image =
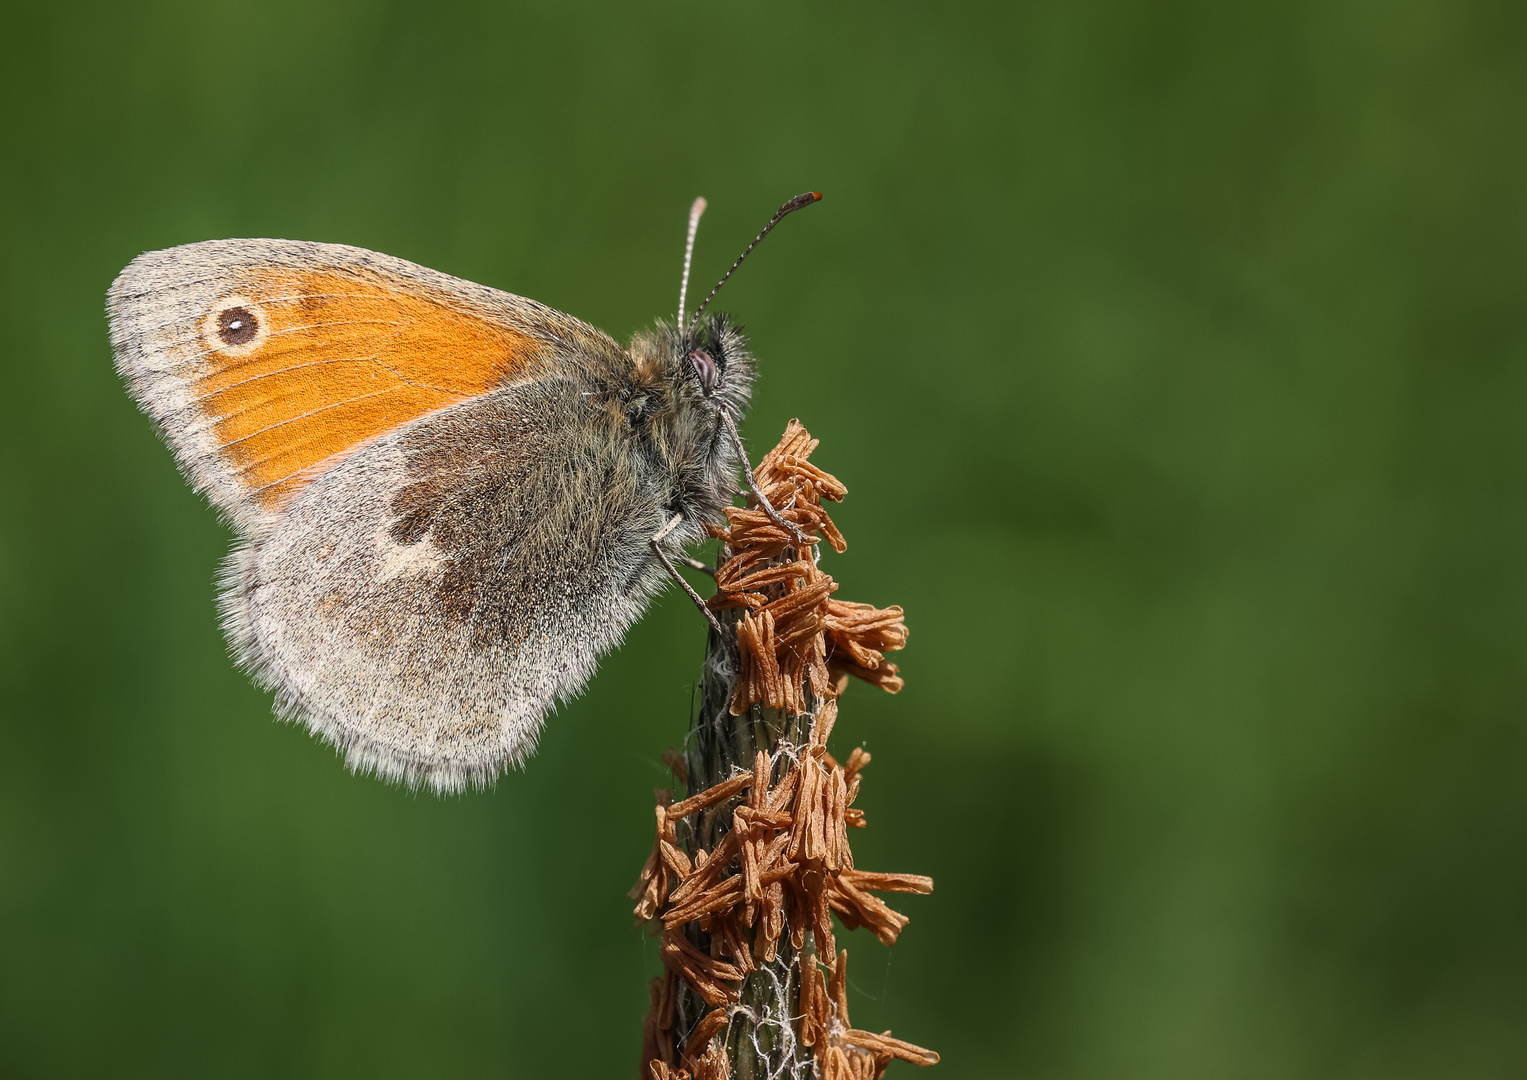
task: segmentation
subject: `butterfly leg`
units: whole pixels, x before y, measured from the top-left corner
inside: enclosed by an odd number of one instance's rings
[[[706,574],[714,578],[717,571],[715,567],[703,563],[693,558],[683,557],[679,562],[696,570]]]
[[[675,514],[649,541],[650,547],[665,568],[705,616],[718,635],[723,634],[722,627],[714,614],[695,590],[679,573],[676,567],[659,544],[683,521],[683,515]],[[685,559],[686,564],[697,565],[693,560]]]
[[[792,536],[800,547],[802,553],[810,549],[811,541],[797,526],[783,518],[781,514],[775,509],[761,490],[749,463],[747,454],[734,421],[726,409],[716,409],[731,438],[732,443],[738,454],[747,484],[748,491],[758,502],[760,507],[773,522]]]

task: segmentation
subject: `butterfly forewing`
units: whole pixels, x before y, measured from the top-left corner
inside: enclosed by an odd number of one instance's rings
[[[141,406],[158,422],[190,478],[240,525],[257,525],[302,486],[355,447],[417,418],[503,386],[529,381],[556,371],[567,339],[605,338],[598,331],[542,305],[382,255],[339,245],[267,240],[227,240],[200,243],[142,255],[115,282],[107,299],[118,364]]]

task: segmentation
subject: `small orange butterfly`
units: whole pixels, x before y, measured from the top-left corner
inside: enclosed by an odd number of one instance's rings
[[[222,570],[221,619],[239,662],[276,695],[276,708],[339,748],[351,768],[443,792],[485,786],[530,754],[547,710],[578,692],[670,574],[700,603],[673,565],[679,549],[702,538],[736,494],[739,466],[759,499],[737,431],[756,371],[745,337],[726,315],[703,314],[721,286],[780,219],[822,197],[813,191],[786,202],[686,323],[684,297],[702,199],[691,210],[678,315],[622,345],[593,327],[542,304],[359,248],[299,241],[240,239],[196,243],[141,255],[112,283],[107,306],[116,365],[138,404],[154,420],[188,479],[222,512],[240,535]]]

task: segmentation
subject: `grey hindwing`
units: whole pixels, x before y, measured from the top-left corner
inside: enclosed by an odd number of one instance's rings
[[[415,421],[354,452],[299,491],[277,520],[229,555],[221,600],[226,630],[239,660],[278,693],[277,711],[297,718],[344,753],[351,768],[443,792],[484,785],[531,753],[546,711],[584,686],[599,655],[616,644],[661,582],[646,542],[663,515],[660,484],[632,468],[637,456],[623,452],[617,435],[571,424],[548,425],[548,418],[588,415],[590,409],[571,384],[554,380],[506,388]]]

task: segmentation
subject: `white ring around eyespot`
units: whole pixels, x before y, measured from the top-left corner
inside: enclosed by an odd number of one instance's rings
[[[257,350],[267,341],[270,330],[269,319],[263,308],[252,300],[240,295],[228,295],[215,301],[202,323],[202,338],[210,350],[229,356],[245,356]],[[245,343],[234,345],[226,344],[219,335],[221,313],[235,307],[243,308],[250,312],[257,324],[255,336]]]

